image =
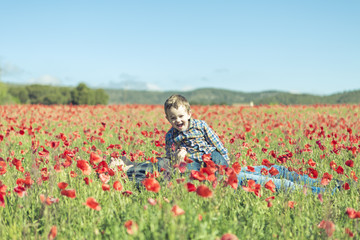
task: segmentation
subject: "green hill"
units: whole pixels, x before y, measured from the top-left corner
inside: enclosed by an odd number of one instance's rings
[[[281,104],[286,105],[301,104],[360,104],[360,90],[348,91],[325,96],[314,95],[310,94],[296,94],[279,91],[245,92],[211,88],[205,88],[188,91],[156,91],[113,89],[90,89],[84,84],[80,84],[76,87],[52,86],[35,84],[29,85],[4,84],[0,82],[0,103],[54,104],[124,104],[163,104],[169,96],[176,93],[185,96],[191,104],[206,105],[212,105],[216,104],[223,105],[236,105],[234,104],[248,105],[252,102],[254,105],[267,104]]]
[[[218,104],[224,104],[228,105],[239,104],[250,104],[252,101],[255,105],[264,104],[282,104],[286,105],[297,104],[360,104],[360,90],[343,92],[325,96],[314,95],[310,94],[295,94],[286,92],[276,91],[250,92],[250,93],[220,89],[206,88],[189,91],[166,91],[162,92],[156,91],[142,91],[117,89],[105,89],[105,91],[109,96],[109,104],[116,104],[120,103],[125,104],[163,104],[169,96],[176,93],[184,96],[189,100],[191,104],[201,104],[205,105]]]

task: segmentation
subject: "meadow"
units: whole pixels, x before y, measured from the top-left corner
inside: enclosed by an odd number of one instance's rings
[[[192,106],[193,117],[205,120],[217,133],[229,151],[231,166],[227,169],[218,169],[215,175],[205,169],[195,174],[177,172],[170,181],[163,179],[162,173],[153,172],[140,186],[129,180],[121,167],[112,168],[108,166],[111,157],[126,156],[134,162],[156,161],[156,157],[165,155],[165,134],[170,128],[161,105],[111,105],[107,106],[31,105],[3,105],[0,109],[0,239],[259,239],[355,239],[360,237],[360,200],[358,178],[360,171],[359,157],[360,147],[360,105],[262,106]],[[327,188],[323,194],[314,194],[306,187],[290,192],[283,191],[275,192],[271,187],[259,186],[238,186],[230,174],[242,168],[265,164],[280,164],[300,173],[321,179],[319,186]],[[337,180],[344,181],[339,190],[333,193]]]

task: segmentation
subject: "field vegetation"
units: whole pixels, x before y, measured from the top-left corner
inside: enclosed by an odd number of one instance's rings
[[[255,107],[233,106],[192,106],[193,116],[206,121],[218,134],[230,153],[231,167],[210,173],[205,169],[195,174],[177,171],[170,181],[163,179],[162,174],[157,172],[149,173],[147,180],[138,185],[130,181],[121,167],[109,168],[110,157],[126,156],[135,162],[156,161],[156,157],[164,155],[165,134],[171,126],[166,120],[161,105],[133,105],[70,106],[66,105],[0,105],[0,239],[128,239],[220,239],[229,236],[233,239],[343,239],[360,238],[360,193],[358,184],[360,141],[360,109],[358,105],[261,106]],[[326,191],[321,194],[314,194],[305,187],[292,192],[275,191],[270,187],[252,185],[238,186],[231,176],[232,171],[265,163],[282,165],[300,173],[318,177]],[[338,191],[332,192],[339,182],[335,180],[343,181]]]

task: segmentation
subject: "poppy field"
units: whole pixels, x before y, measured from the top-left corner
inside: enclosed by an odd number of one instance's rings
[[[135,162],[157,162],[156,157],[165,157],[165,134],[170,128],[161,105],[135,105],[83,106],[55,105],[51,106],[35,105],[6,105],[0,107],[0,239],[322,239],[355,239],[360,237],[360,194],[358,180],[360,173],[360,105],[265,106],[192,106],[193,117],[204,120],[214,129],[228,150],[231,161],[228,168],[210,164],[199,171],[187,172],[183,164],[179,165],[170,180],[164,178],[161,172],[149,172],[146,179],[139,184],[130,180],[121,166],[110,167],[110,159],[125,156]],[[322,194],[314,194],[306,187],[289,192],[275,190],[271,181],[261,186],[250,180],[243,186],[238,186],[236,175],[242,167],[252,172],[252,165],[282,165],[296,172],[320,179],[319,187],[327,189]],[[264,171],[264,175],[272,175],[277,173]]]

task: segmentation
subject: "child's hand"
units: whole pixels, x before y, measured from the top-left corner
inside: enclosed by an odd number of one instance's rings
[[[176,152],[176,159],[177,163],[179,163],[183,161],[184,161],[185,157],[187,153],[187,152],[185,147],[183,147],[179,148]]]

